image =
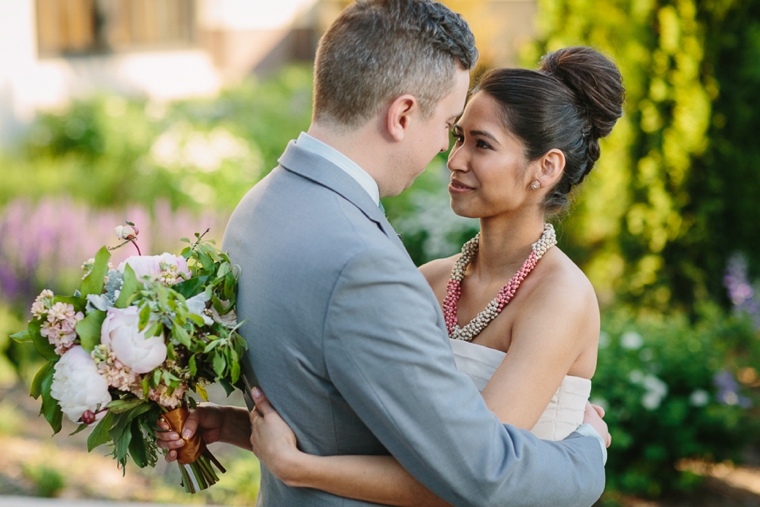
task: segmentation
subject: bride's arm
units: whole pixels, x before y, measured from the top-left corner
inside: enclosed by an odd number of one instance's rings
[[[406,507],[450,507],[450,504],[436,496],[415,479],[392,456],[316,456],[303,453],[296,448],[296,436],[259,390],[254,389],[252,393],[257,407],[251,414],[251,443],[254,452],[273,474],[289,486],[315,488],[340,496],[369,502]]]
[[[587,279],[582,275],[574,278],[564,277],[551,281],[545,281],[521,303],[531,311],[522,313],[514,322],[507,355],[482,392],[488,408],[496,414],[502,422],[521,428],[533,429],[567,374],[591,379],[595,369],[600,324],[598,305],[594,291]]]

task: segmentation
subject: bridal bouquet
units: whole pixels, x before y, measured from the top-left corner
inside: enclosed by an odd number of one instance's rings
[[[123,470],[129,457],[140,467],[155,466],[158,456],[155,434],[159,417],[180,434],[189,408],[195,405],[191,390],[207,401],[206,386],[213,382],[222,383],[229,395],[240,376],[239,360],[247,345],[238,332],[235,309],[238,273],[228,257],[198,233],[195,242],[182,238],[188,245],[180,255],[131,256],[115,268],[109,263],[111,254],[106,246],[82,266],[85,272],[80,287],[73,296],[59,296],[46,289],[37,298],[31,308],[32,318],[26,330],[12,336],[16,341],[31,342],[46,362],[33,381],[31,393],[35,399],[42,398],[41,412],[57,434],[61,430],[63,414],[79,425],[74,434],[94,425],[87,441],[88,450],[109,443],[114,457]],[[225,471],[198,436],[180,449],[178,460],[185,490],[194,493],[216,483],[218,478],[212,464]],[[137,242],[138,229],[130,223],[116,228],[116,234],[124,242],[115,248],[131,243],[140,251]]]

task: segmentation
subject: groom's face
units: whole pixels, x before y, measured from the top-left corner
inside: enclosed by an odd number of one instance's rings
[[[410,133],[406,161],[398,171],[399,183],[398,193],[404,189],[408,188],[425,169],[437,153],[448,151],[450,139],[450,129],[462,113],[465,103],[470,81],[469,72],[458,68],[455,75],[455,84],[451,92],[442,98],[429,118],[414,123],[413,129]]]

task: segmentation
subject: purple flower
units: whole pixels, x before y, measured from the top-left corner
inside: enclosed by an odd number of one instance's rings
[[[725,405],[737,405],[745,408],[749,408],[753,405],[750,399],[739,394],[739,385],[732,373],[723,369],[715,375],[713,379],[713,383],[718,389],[716,397],[719,402]]]

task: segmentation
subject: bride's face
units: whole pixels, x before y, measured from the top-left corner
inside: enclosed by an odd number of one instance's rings
[[[469,101],[461,118],[454,128],[455,143],[450,152],[448,166],[451,173],[451,181],[449,188],[452,208],[457,215],[473,218],[485,218],[519,210],[535,202],[535,191],[531,195],[530,184],[536,172],[525,156],[522,142],[505,129],[501,117],[501,111],[495,99],[482,92],[478,92]]]

